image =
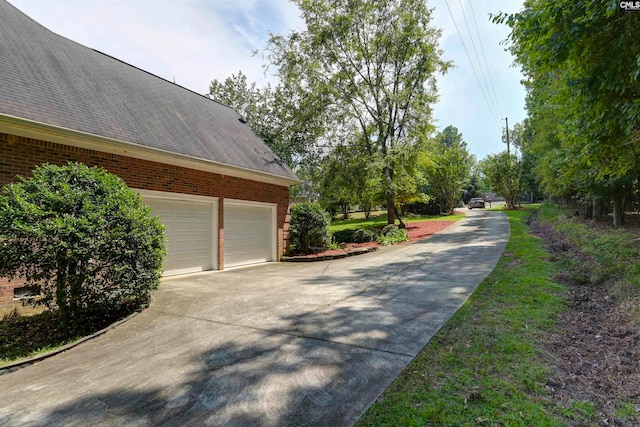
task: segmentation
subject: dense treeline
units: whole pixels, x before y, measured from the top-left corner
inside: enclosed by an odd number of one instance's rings
[[[611,208],[614,225],[620,225],[624,220],[624,212],[633,210],[638,201],[640,167],[640,13],[621,9],[619,1],[586,1],[558,0],[551,2],[528,0],[519,14],[496,14],[493,21],[507,24],[512,30],[508,40],[510,50],[523,71],[527,90],[527,109],[530,117],[525,123],[528,142],[521,147],[528,156],[536,160],[536,170],[545,192],[552,196],[580,204],[588,215],[592,214],[598,219]]]

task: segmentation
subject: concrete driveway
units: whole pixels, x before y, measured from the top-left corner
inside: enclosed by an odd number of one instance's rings
[[[148,426],[152,425],[351,426],[366,410],[493,269],[508,240],[509,230],[507,216],[498,212],[472,210],[465,219],[427,239],[415,243],[385,248],[370,254],[338,260],[304,264],[275,263],[223,272],[206,273],[164,280],[148,310],[102,336],[56,356],[0,377],[0,426],[59,425],[79,426],[102,425]]]

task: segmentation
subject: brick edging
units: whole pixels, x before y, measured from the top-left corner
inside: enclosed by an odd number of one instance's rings
[[[376,251],[379,247],[368,247],[366,248],[357,248],[352,250],[348,252],[338,254],[315,256],[317,257],[307,255],[305,256],[282,256],[281,259],[282,262],[311,262],[322,261],[345,258],[352,256],[359,255]]]

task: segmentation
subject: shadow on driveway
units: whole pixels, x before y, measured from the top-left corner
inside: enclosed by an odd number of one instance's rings
[[[494,268],[508,240],[508,221],[501,212],[471,211],[465,219],[427,239],[352,258],[308,264],[275,263],[231,271],[193,275],[164,281],[150,308],[131,321],[82,346],[0,378],[0,425],[245,425],[257,426],[352,425]]]

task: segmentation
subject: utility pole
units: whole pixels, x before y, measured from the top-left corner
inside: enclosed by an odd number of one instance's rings
[[[507,149],[508,155],[510,155],[509,134],[508,121],[508,117],[505,117],[506,125],[506,137]]]

